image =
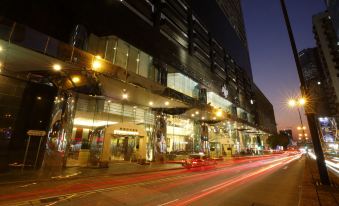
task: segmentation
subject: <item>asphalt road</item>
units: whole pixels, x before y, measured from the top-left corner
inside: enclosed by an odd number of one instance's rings
[[[23,189],[17,190],[8,188],[6,194],[0,195],[0,204],[5,205],[68,205],[95,206],[112,205],[116,206],[125,205],[148,205],[152,206],[189,205],[208,205],[215,206],[219,205],[240,206],[296,206],[299,204],[301,184],[304,167],[304,159],[297,155],[281,155],[265,158],[245,161],[223,162],[215,166],[198,168],[156,172],[152,173],[113,177],[101,177],[40,184],[28,185]]]

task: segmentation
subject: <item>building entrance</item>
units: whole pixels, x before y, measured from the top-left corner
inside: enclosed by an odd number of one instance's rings
[[[139,137],[137,136],[128,136],[114,135],[111,139],[111,159],[114,160],[122,160],[127,161],[136,160],[138,155],[136,154],[138,151],[140,146],[139,145]]]

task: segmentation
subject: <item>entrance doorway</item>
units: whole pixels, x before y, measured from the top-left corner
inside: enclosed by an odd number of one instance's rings
[[[111,140],[111,151],[112,151],[111,155],[111,159],[114,160],[120,160],[129,161],[133,160],[137,158],[137,155],[136,155],[139,150],[139,137],[137,136],[129,136],[113,135],[112,139]]]

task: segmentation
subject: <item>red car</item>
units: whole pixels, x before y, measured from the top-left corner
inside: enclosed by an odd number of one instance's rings
[[[182,165],[187,168],[190,169],[190,168],[206,166],[217,165],[216,160],[210,158],[202,154],[190,154],[187,159],[183,161]]]

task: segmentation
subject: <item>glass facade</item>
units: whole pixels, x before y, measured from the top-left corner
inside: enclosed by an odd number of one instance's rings
[[[67,164],[69,166],[75,165],[82,166],[91,164],[96,165],[102,161],[102,154],[104,152],[104,144],[108,141],[110,145],[108,160],[117,160],[136,161],[137,157],[146,158],[146,153],[140,154],[139,148],[145,147],[150,143],[148,138],[152,136],[152,132],[154,123],[154,115],[148,108],[144,108],[127,104],[121,101],[114,101],[106,97],[98,97],[78,94],[72,132],[69,149]],[[86,154],[86,160],[82,160],[84,151]],[[142,137],[145,141],[141,142],[145,145],[140,145]],[[143,132],[148,135],[139,136]],[[135,130],[134,125],[140,126]],[[117,126],[120,128],[113,128]]]
[[[224,111],[228,113],[231,113],[232,107],[232,103],[230,102],[224,98],[220,96],[213,92],[207,92],[207,102],[211,104],[210,105],[216,108],[220,108]]]
[[[26,82],[12,78],[0,75],[0,171],[5,169],[9,161],[8,159],[9,147],[10,142],[13,135],[16,120],[19,112],[23,94],[26,86]]]
[[[188,119],[180,118],[179,116],[175,116],[169,115],[168,119],[167,120],[167,137],[166,141],[168,146],[167,148],[167,152],[171,153],[175,153],[186,152],[186,153],[193,152],[194,136],[194,122]]]
[[[196,98],[198,95],[198,83],[194,81],[188,77],[180,73],[168,73],[167,80],[167,86],[188,96]]]
[[[132,72],[141,76],[149,79],[156,82],[159,82],[161,78],[159,75],[159,68],[155,67],[154,64],[153,57],[145,52],[138,49],[126,42],[121,39],[114,36],[102,37],[101,38],[91,35],[89,42],[89,47],[88,51],[103,58],[108,61],[115,65],[125,69],[129,72]]]

